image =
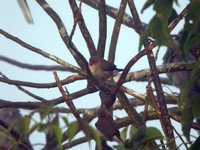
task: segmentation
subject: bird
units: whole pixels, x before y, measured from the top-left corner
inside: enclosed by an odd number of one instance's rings
[[[91,56],[89,60],[88,66],[90,70],[90,71],[94,78],[102,80],[106,80],[111,77],[115,76],[118,72],[123,71],[123,69],[119,69],[112,63],[106,60],[99,56]]]
[[[111,141],[115,141],[119,143],[123,143],[122,139],[121,138],[119,130],[116,125],[115,121],[113,119],[112,115],[108,109],[104,108],[102,108],[101,110],[100,108],[98,115],[98,119],[96,123],[95,124],[96,128],[103,134],[106,139]]]
[[[29,24],[33,24],[33,19],[29,8],[26,0],[17,0],[19,5],[26,20]]]

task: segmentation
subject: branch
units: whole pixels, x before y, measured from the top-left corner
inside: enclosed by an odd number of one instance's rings
[[[0,61],[2,61],[8,63],[12,65],[14,65],[21,68],[34,70],[49,71],[57,70],[58,71],[69,71],[69,70],[62,66],[58,65],[46,66],[48,65],[33,65],[25,63],[20,62],[10,58],[3,56],[0,55]]]
[[[125,13],[123,20],[123,22],[122,23],[127,26],[134,29],[136,28],[134,19],[132,17]],[[107,5],[106,6],[106,14],[113,18],[114,19],[118,18],[117,17],[118,9],[115,8],[111,6]],[[81,1],[88,5],[92,7],[93,8],[98,10],[98,0],[83,0]],[[145,28],[146,26],[146,24],[144,23],[142,23]]]
[[[47,102],[11,102],[16,100],[11,100],[7,101],[3,100],[0,99],[0,108],[7,107],[13,107],[27,109],[31,109],[40,108],[42,104],[43,106],[47,105],[54,106],[64,102],[63,96],[52,100],[48,100]],[[96,92],[96,89],[92,89],[86,88],[84,89],[73,93],[68,96],[68,100],[73,100],[86,95],[92,93]]]
[[[130,69],[140,58],[147,54],[147,52],[153,48],[154,46],[155,48],[155,44],[152,44],[148,46],[148,47],[141,51],[137,54],[129,61],[120,77],[120,78],[114,87],[112,87],[111,92],[112,90],[112,94],[116,93],[122,85],[123,84]]]
[[[29,82],[14,80],[7,79],[0,77],[0,81],[8,84],[19,86],[25,86],[35,88],[53,88],[57,86],[55,82],[49,83],[37,83]],[[63,80],[61,80],[61,84],[63,85],[71,83],[78,80],[82,80],[86,78],[85,77],[81,75],[73,75],[71,76],[70,76],[67,78]]]
[[[117,16],[115,22],[114,28],[112,33],[110,46],[109,50],[109,54],[108,59],[110,62],[114,63],[115,56],[117,43],[119,35],[121,24],[122,23],[125,12],[126,7],[127,3],[127,0],[122,0],[119,7],[119,12],[118,10]]]
[[[69,0],[69,3],[71,7],[71,9],[73,13],[74,18],[74,22],[78,22],[79,27],[82,34],[84,38],[87,45],[88,49],[90,53],[90,55],[94,55],[96,53],[96,49],[93,41],[88,29],[87,28],[85,22],[81,13],[81,8],[78,8],[77,4],[76,4],[75,0]],[[81,1],[80,3],[82,3]]]
[[[61,37],[64,43],[70,52],[71,54],[75,59],[78,65],[84,70],[86,70],[87,66],[87,62],[83,55],[80,53],[72,42],[71,40],[70,42],[69,36],[64,25],[64,24],[61,19],[58,15],[48,4],[45,0],[36,0],[38,3],[51,18],[55,23],[59,31]]]
[[[98,2],[99,14],[99,38],[98,42],[97,51],[99,55],[99,56],[104,57],[106,43],[107,33],[107,24],[106,11],[106,7],[105,0],[101,0]]]
[[[22,87],[18,85],[15,85],[17,88],[26,94],[32,97],[37,100],[42,101],[40,102],[44,102],[47,100],[43,98],[30,92]],[[0,75],[5,79],[10,80],[1,72],[0,71]]]
[[[159,77],[159,74],[157,69],[156,66],[154,55],[152,51],[153,47],[152,50],[151,48],[147,54],[148,61],[151,69],[152,71],[152,76],[154,85],[156,90],[157,96],[157,100],[160,111],[162,117],[160,117],[160,121],[164,132],[167,138],[167,142],[170,149],[174,149],[176,146],[175,140],[174,137],[173,130],[169,116],[168,111],[166,104],[164,95],[163,91]],[[141,33],[144,31],[144,28],[141,27],[141,23],[142,24],[138,14],[136,10],[134,10],[134,13],[132,13],[134,20],[136,20],[140,23],[135,24],[139,27],[136,28],[141,30],[138,32]],[[147,39],[144,42],[144,46],[145,48],[149,46],[150,44]],[[132,5],[134,5],[134,2],[132,2]],[[130,2],[129,4],[131,4]]]
[[[18,38],[13,36],[10,34],[6,32],[1,29],[0,30],[0,34],[4,35],[7,38],[15,42],[24,47],[28,49],[45,57],[51,60],[52,60],[57,63],[62,65],[63,66],[68,70],[72,72],[81,73],[79,74],[86,75],[86,73],[82,70],[78,68],[77,67],[70,64],[59,58],[44,51],[38,48],[32,46],[24,42]]]
[[[165,65],[157,66],[157,69],[159,74],[168,72],[185,71],[190,71],[192,70],[192,66],[196,64],[196,62],[184,63],[186,62],[177,62],[175,63],[170,63]],[[51,83],[37,83],[21,81],[9,79],[7,79],[0,77],[0,81],[8,84],[15,85],[25,86],[35,88],[52,88],[56,87],[56,83],[55,82]],[[152,76],[152,71],[149,69],[145,69],[137,71],[128,73],[127,76],[123,77],[123,81],[120,81],[122,84],[126,82],[135,81],[143,81],[143,79],[147,78],[151,76]],[[65,79],[61,80],[62,85],[68,84],[78,80],[81,80],[86,79],[85,76],[79,75],[72,75]],[[119,82],[119,77],[120,79],[122,75],[123,74],[118,74],[118,75],[114,77],[114,80]],[[136,56],[134,57],[135,59],[138,57],[143,57],[141,56]],[[129,61],[132,63],[136,63],[137,62],[133,62]],[[168,79],[167,82],[169,85]],[[100,88],[103,88],[101,85]],[[142,54],[140,55],[144,55],[146,54]],[[120,84],[119,86],[121,86],[121,83]],[[136,61],[138,60],[134,60]],[[131,66],[130,67],[131,69]]]
[[[184,18],[182,17],[185,17],[187,13],[191,6],[190,2],[182,11],[176,19],[172,21],[168,27],[170,32],[174,29],[179,22]]]
[[[53,72],[55,80],[59,90],[61,93],[63,97],[65,102],[68,106],[70,109],[72,113],[78,121],[81,121],[81,117],[80,116],[77,112],[76,108],[72,101],[70,100],[69,95],[68,96],[64,90],[63,90],[61,82],[60,82],[56,72],[55,71]]]
[[[143,26],[139,18],[139,15],[138,14],[134,3],[133,0],[128,0],[128,4],[132,15],[135,22],[135,30],[140,36],[144,30]],[[135,16],[137,17],[134,17]]]

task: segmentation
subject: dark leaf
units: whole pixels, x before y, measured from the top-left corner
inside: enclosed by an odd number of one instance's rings
[[[154,16],[154,18],[150,21],[149,25],[149,29],[152,35],[156,40],[157,45],[162,46],[160,45],[164,45],[168,47],[174,47],[175,45],[172,40],[170,34],[168,27],[168,25],[167,21],[165,22],[161,21],[163,20],[161,19],[156,16]]]
[[[192,126],[193,118],[194,120],[192,113],[192,101],[189,99],[185,97],[185,99],[183,101],[182,117],[181,118],[182,129],[183,133],[188,141],[189,143],[190,141],[190,131]]]
[[[154,2],[156,0],[147,0],[144,5],[141,11],[141,13],[143,13],[145,9],[149,8]]]
[[[190,146],[189,150],[199,150],[200,146],[200,136],[199,136],[194,143]]]
[[[62,148],[62,146],[61,145],[63,136],[61,128],[57,125],[53,125],[49,128],[53,131],[53,134],[56,138],[57,142],[59,146],[59,150],[63,149]]]
[[[155,10],[157,14],[156,14],[159,19],[164,21],[165,22],[169,20],[167,19],[171,16],[172,10],[172,4],[173,0],[161,0],[163,1],[159,0],[155,0],[154,6],[154,10]]]
[[[192,96],[192,113],[194,117],[194,118],[199,119],[200,119],[200,95],[196,95]]]

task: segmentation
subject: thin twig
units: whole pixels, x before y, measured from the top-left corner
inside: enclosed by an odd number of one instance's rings
[[[55,62],[62,65],[64,67],[68,70],[72,72],[81,73],[79,74],[86,75],[86,73],[82,70],[77,67],[72,65],[57,57],[51,54],[47,53],[47,52],[35,47],[31,46],[31,45],[26,43],[20,39],[16,37],[15,37],[10,34],[6,32],[1,29],[0,30],[0,34],[1,34],[7,38],[13,41],[26,48],[30,50],[47,58],[54,61]]]
[[[53,65],[49,66],[45,65],[34,65],[26,63],[23,63],[7,57],[5,56],[0,55],[0,61],[2,61],[13,65],[24,69],[38,70],[45,71],[51,71],[55,70],[60,71],[70,71],[65,68],[65,67],[58,65]]]
[[[64,99],[64,100],[68,106],[75,117],[79,122],[81,119],[80,115],[78,114],[75,106],[71,100],[68,99],[70,99],[68,95],[66,93],[62,87],[62,86],[61,82],[60,82],[58,77],[56,71],[53,72],[55,80],[59,90],[61,93]]]
[[[55,82],[49,83],[40,83],[28,82],[16,80],[13,80],[0,77],[0,81],[5,83],[14,85],[19,86],[17,85],[22,86],[24,86],[36,88],[53,88],[57,86]],[[71,83],[78,80],[82,80],[86,78],[85,77],[81,75],[73,75],[71,76],[70,76],[67,78],[63,80],[61,80],[61,84],[63,85]]]
[[[41,97],[30,92],[22,87],[18,85],[15,85],[18,89],[30,96],[37,100],[41,101],[42,102],[46,102],[47,100]],[[5,79],[9,80],[9,78],[1,72],[0,71],[0,75]]]
[[[136,28],[135,24],[135,20],[129,15],[126,13],[125,14],[123,20],[123,22],[122,23],[127,26],[134,29]],[[118,11],[119,11],[118,9],[108,5],[106,5],[106,14],[111,17],[115,20],[117,16]],[[98,0],[82,0],[84,3],[92,7],[93,8],[98,10]],[[144,23],[141,24],[145,27],[148,26]]]
[[[78,7],[75,0],[69,0],[69,3],[71,7],[71,9],[73,13],[74,18],[74,22],[77,22],[79,26],[81,32],[84,38],[87,45],[88,49],[90,53],[90,55],[94,55],[96,53],[96,49],[93,41],[88,29],[87,28],[85,22],[81,13],[80,7],[79,9]]]
[[[191,6],[190,2],[182,11],[176,19],[172,21],[168,27],[170,31],[171,32],[176,26],[183,18],[184,17],[185,17],[187,13]]]
[[[59,31],[61,37],[64,43],[70,52],[71,54],[75,59],[77,63],[83,70],[87,70],[87,65],[88,65],[87,61],[84,57],[78,50],[74,44],[69,40],[69,36],[64,25],[64,24],[59,16],[48,4],[45,0],[36,0],[38,3],[48,15],[49,15],[56,25]]]

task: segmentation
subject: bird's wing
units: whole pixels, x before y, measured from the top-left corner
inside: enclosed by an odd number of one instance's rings
[[[33,20],[30,10],[26,1],[27,0],[17,0],[20,7],[26,20],[29,24],[33,24]]]
[[[104,60],[102,61],[104,61],[103,64],[107,64],[108,65],[101,65],[101,68],[106,71],[116,70],[117,68],[115,67],[117,66],[112,63],[108,61]],[[104,63],[104,62],[105,62],[106,63]]]

